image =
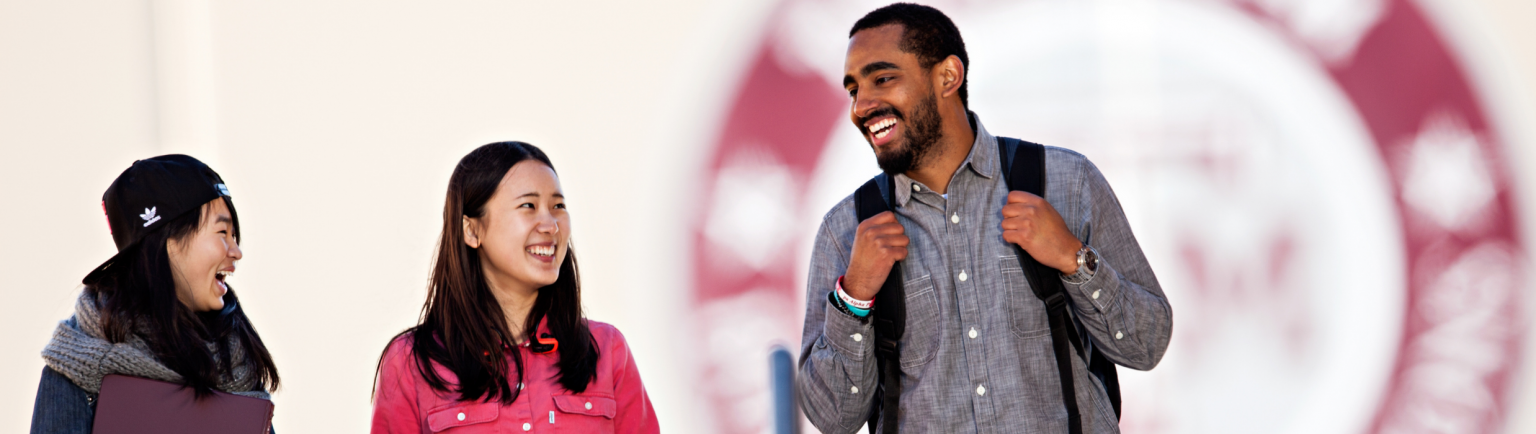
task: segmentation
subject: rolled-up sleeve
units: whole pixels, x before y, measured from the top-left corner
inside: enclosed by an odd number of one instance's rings
[[[814,245],[807,284],[807,303],[799,364],[796,380],[800,404],[807,417],[820,431],[831,434],[856,432],[865,421],[871,408],[877,377],[872,326],[866,321],[842,312],[829,303],[829,294],[834,290],[837,279],[846,271],[854,233],[857,226],[850,200],[844,200],[825,216]]]

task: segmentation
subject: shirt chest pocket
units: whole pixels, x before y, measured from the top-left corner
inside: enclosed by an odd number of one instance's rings
[[[613,419],[617,411],[617,404],[615,399],[606,397],[583,395],[557,395],[552,397],[556,411],[551,412],[549,422],[557,432],[586,433],[609,433],[615,431]]]
[[[428,426],[433,433],[471,434],[478,433],[497,433],[495,421],[499,417],[500,407],[499,402],[480,403],[470,402],[462,402],[429,411],[427,417]]]
[[[1020,338],[1036,338],[1050,335],[1049,325],[1043,302],[1034,294],[1020,265],[1018,257],[1014,255],[1004,255],[998,259],[1006,287],[1009,319],[1013,333]]]
[[[900,351],[901,367],[910,373],[931,361],[936,354],[943,330],[940,324],[940,309],[934,285],[929,275],[925,275],[919,278],[907,281],[904,285],[906,319]]]

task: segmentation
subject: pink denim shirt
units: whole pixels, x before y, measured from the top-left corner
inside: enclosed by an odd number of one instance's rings
[[[583,393],[571,393],[556,381],[558,353],[537,354],[524,347],[519,348],[525,363],[524,387],[512,405],[503,405],[497,401],[459,401],[457,393],[434,391],[419,374],[408,337],[402,337],[392,342],[383,359],[374,398],[372,433],[659,433],[658,422],[627,343],[618,330],[605,322],[587,321],[600,353],[595,377]],[[434,369],[451,385],[457,377],[447,368],[434,364]],[[548,332],[545,324],[540,323],[538,334]]]

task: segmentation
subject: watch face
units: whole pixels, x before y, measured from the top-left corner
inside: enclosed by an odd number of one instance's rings
[[[1098,259],[1096,251],[1090,248],[1086,251],[1085,256],[1085,264],[1087,268],[1090,272],[1097,272]]]

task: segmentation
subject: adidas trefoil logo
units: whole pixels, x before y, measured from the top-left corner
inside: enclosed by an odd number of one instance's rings
[[[156,215],[157,207],[152,207],[150,208],[146,208],[144,213],[139,216],[146,221],[142,226],[147,227],[151,224],[161,219]]]

